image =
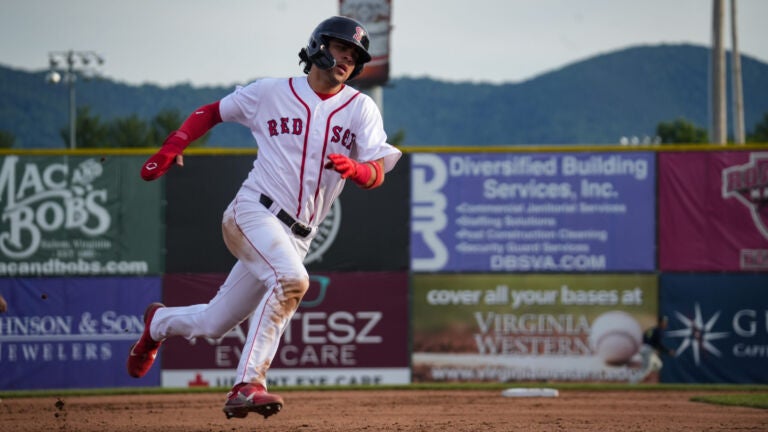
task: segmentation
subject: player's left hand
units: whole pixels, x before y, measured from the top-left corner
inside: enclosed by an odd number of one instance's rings
[[[357,169],[360,164],[357,162],[341,154],[329,154],[328,157],[331,161],[326,164],[326,169],[333,169],[339,173],[344,180],[350,177],[354,177],[357,173]]]

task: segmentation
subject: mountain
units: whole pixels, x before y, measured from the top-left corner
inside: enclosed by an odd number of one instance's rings
[[[707,47],[688,45],[658,45],[632,47],[583,60],[519,83],[496,84],[444,82],[427,78],[394,78],[383,90],[383,116],[388,134],[404,131],[404,145],[421,146],[533,145],[540,144],[616,144],[622,136],[653,136],[658,123],[683,118],[704,129],[708,128],[710,51]],[[62,148],[66,146],[59,131],[68,124],[68,91],[66,85],[52,85],[45,82],[46,71],[26,72],[0,66],[0,131],[8,131],[16,137],[15,148]],[[162,109],[178,109],[184,116],[199,106],[221,98],[231,91],[232,87],[193,87],[189,85],[162,87],[151,85],[132,86],[106,79],[76,83],[77,106],[89,106],[91,113],[107,120],[134,115],[148,121]],[[768,64],[742,54],[742,71],[746,129],[750,132],[768,110]],[[207,145],[221,147],[247,147],[253,145],[250,132],[237,125],[223,124],[214,129]]]
[[[405,129],[408,145],[580,144],[616,144],[622,136],[653,136],[657,125],[681,117],[705,129],[709,126],[709,75],[710,49],[688,45],[662,45],[635,47],[594,57],[536,77],[522,83],[501,85],[451,84],[422,79],[398,79],[384,91],[385,124],[392,130]],[[750,132],[768,110],[768,65],[742,55],[742,73],[746,129]],[[730,79],[727,84],[730,102]]]

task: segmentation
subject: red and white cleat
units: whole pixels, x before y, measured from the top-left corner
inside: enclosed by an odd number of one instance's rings
[[[263,385],[259,384],[243,383],[239,383],[227,394],[227,398],[223,410],[228,419],[233,418],[245,418],[249,412],[254,412],[266,418],[279,412],[282,408],[284,404],[283,398],[277,395],[268,393]]]
[[[152,303],[146,309],[144,315],[144,321],[145,325],[144,330],[140,338],[131,348],[127,362],[127,369],[130,376],[137,378],[143,377],[149,370],[153,364],[162,341],[154,341],[150,336],[150,324],[157,310],[165,306],[161,303]]]

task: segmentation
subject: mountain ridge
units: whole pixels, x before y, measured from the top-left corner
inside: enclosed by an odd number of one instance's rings
[[[404,146],[465,146],[579,144],[617,144],[622,136],[653,136],[658,123],[683,118],[706,130],[709,122],[709,48],[687,44],[661,44],[629,47],[568,64],[519,82],[502,84],[442,81],[425,77],[405,77],[393,79],[383,88],[383,113],[385,129],[389,135],[404,132]],[[62,148],[66,146],[59,133],[68,123],[68,86],[46,84],[44,71],[31,73],[0,66],[0,130],[9,132],[17,138],[14,148]],[[77,105],[90,107],[92,113],[106,120],[136,115],[147,122],[162,109],[177,109],[184,116],[199,106],[219,99],[233,90],[233,86],[194,87],[188,83],[165,87],[151,84],[133,85],[107,80],[77,83]],[[741,58],[746,130],[750,132],[768,110],[768,64],[743,54]],[[249,131],[235,124],[222,124],[213,129],[208,147],[249,147],[254,145]],[[730,59],[727,55],[728,123],[731,124]]]

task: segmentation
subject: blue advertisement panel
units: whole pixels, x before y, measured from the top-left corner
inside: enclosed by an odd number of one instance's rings
[[[750,274],[667,274],[660,277],[660,311],[669,321],[663,340],[667,347],[676,351],[673,358],[666,357],[661,370],[661,381],[666,382],[709,383],[764,383],[768,382],[768,298],[768,275]]]
[[[131,378],[126,372],[126,359],[131,345],[138,339],[144,328],[142,317],[147,304],[161,299],[161,279],[157,277],[119,278],[99,278],[0,278],[0,294],[8,301],[8,311],[0,316],[0,390],[136,387],[158,386],[160,382],[160,368],[154,368],[142,379]]]
[[[411,267],[413,271],[549,272],[652,271],[655,266],[655,158],[653,152],[623,152],[619,153],[585,153],[415,154],[412,158],[412,182]]]

